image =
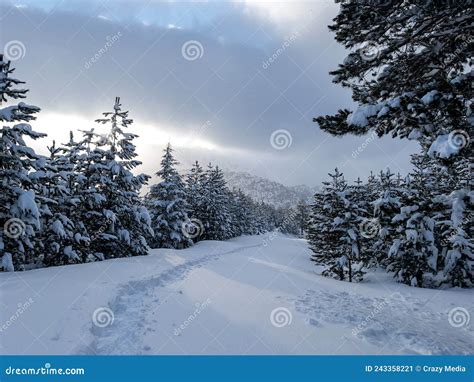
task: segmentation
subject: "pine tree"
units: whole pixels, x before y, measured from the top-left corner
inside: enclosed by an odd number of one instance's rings
[[[192,233],[188,233],[189,218],[188,215],[189,206],[186,200],[186,195],[183,181],[176,168],[177,162],[173,156],[173,151],[169,143],[164,151],[161,163],[161,168],[156,174],[161,180],[161,182],[152,186],[146,198],[147,205],[151,213],[152,225],[155,235],[153,246],[159,248],[173,248],[180,249],[188,247],[193,244],[191,239]]]
[[[207,181],[206,174],[197,160],[193,165],[186,177],[185,186],[186,199],[189,206],[188,215],[190,219],[188,225],[192,233],[191,235],[194,242],[196,242],[202,239],[204,232],[204,227],[202,222],[203,216],[205,216],[206,203],[205,202],[205,190],[204,188]]]
[[[397,234],[396,232],[398,225],[392,221],[393,217],[399,212],[401,205],[401,190],[397,188],[393,173],[388,168],[385,173],[381,171],[379,175],[378,190],[376,198],[372,203],[373,207],[373,216],[364,222],[362,229],[362,233],[365,238],[373,241],[372,247],[375,258],[376,264],[385,267],[387,264],[387,256]]]
[[[230,212],[232,224],[232,236],[234,237],[244,235],[250,235],[257,234],[258,232],[255,222],[255,218],[254,205],[252,200],[242,192],[243,191],[239,189],[233,191],[230,195]]]
[[[332,74],[335,82],[352,89],[354,101],[359,105],[356,111],[340,110],[336,115],[314,118],[322,129],[334,135],[350,133],[360,135],[372,130],[380,136],[387,134],[427,142],[433,151],[441,152],[447,148],[449,134],[461,134],[468,136],[472,126],[471,105],[473,72],[467,69],[472,63],[473,42],[468,31],[473,29],[473,3],[469,1],[420,3],[397,0],[378,4],[362,1],[341,1],[340,12],[329,28],[335,32],[337,41],[352,51]],[[468,155],[468,149],[462,144],[445,153],[447,157],[454,154]]]
[[[388,253],[387,266],[388,271],[393,271],[397,281],[410,285],[422,287],[429,286],[435,286],[434,277],[438,270],[438,249],[435,242],[435,223],[433,207],[433,185],[434,181],[429,166],[429,158],[423,155],[412,155],[414,170],[411,176],[410,187],[404,189],[400,199],[400,211],[392,218],[392,222],[396,227],[397,234],[394,239]]]
[[[3,125],[0,129],[0,218],[0,252],[2,256],[1,268],[8,271],[28,269],[34,265],[36,261],[34,257],[35,235],[40,228],[40,213],[36,202],[35,187],[35,181],[30,176],[30,172],[41,168],[45,162],[27,145],[24,138],[36,139],[46,136],[32,130],[28,122],[35,119],[34,114],[41,110],[37,107],[20,102],[0,109],[0,121]],[[6,60],[0,54],[0,103],[12,100],[22,99],[26,97],[27,89],[17,89],[23,82],[10,76],[14,70]],[[10,126],[4,123],[21,122]]]
[[[104,118],[96,119],[98,123],[111,126],[108,134],[104,136],[95,136],[99,139],[93,155],[102,156],[95,169],[99,178],[96,182],[88,184],[106,198],[103,203],[102,215],[107,219],[108,224],[106,230],[98,236],[96,240],[97,252],[101,253],[106,257],[123,257],[139,255],[144,255],[148,253],[148,247],[145,237],[146,233],[151,234],[150,217],[147,210],[143,205],[139,194],[140,190],[147,182],[150,177],[144,174],[134,175],[131,171],[142,163],[135,159],[137,155],[133,140],[139,136],[123,131],[132,124],[133,120],[128,118],[128,111],[122,111],[119,97],[116,97],[113,111],[103,113]]]
[[[210,163],[206,172],[206,181],[204,187],[204,197],[205,209],[203,212],[202,220],[205,230],[203,237],[209,240],[224,240],[232,237],[232,225],[229,207],[230,192],[227,187],[222,171],[216,166],[214,169]]]
[[[309,225],[310,213],[310,209],[308,205],[302,200],[300,200],[297,205],[296,208],[296,215],[295,217],[296,223],[298,227],[298,236],[303,237],[305,237],[305,235],[308,229]]]
[[[315,195],[312,211],[312,223],[308,233],[308,239],[311,249],[314,253],[311,259],[324,267],[323,276],[336,277],[341,280],[356,281],[360,280],[364,273],[363,268],[365,263],[361,253],[360,236],[359,228],[364,211],[351,200],[351,192],[342,174],[337,168],[334,174],[329,174],[331,182],[323,182],[323,191]]]
[[[75,207],[71,199],[71,191],[69,187],[68,179],[73,173],[73,164],[67,161],[62,148],[57,147],[54,140],[52,144],[48,149],[50,153],[44,168],[31,174],[36,181],[36,190],[41,218],[41,231],[38,236],[36,251],[36,256],[43,266],[61,265],[81,262],[80,250],[81,242],[75,224],[69,217]]]

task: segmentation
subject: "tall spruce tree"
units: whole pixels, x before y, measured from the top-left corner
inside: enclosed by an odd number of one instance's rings
[[[361,217],[365,212],[350,199],[350,191],[342,173],[336,168],[334,174],[329,174],[331,181],[323,182],[323,188],[321,192],[316,194],[312,208],[312,223],[308,233],[308,240],[311,249],[314,253],[311,259],[324,267],[323,275],[349,281],[357,281],[361,279],[364,273],[363,269],[364,263],[361,252],[359,227],[361,222]]]
[[[49,156],[43,169],[35,171],[31,175],[36,181],[36,190],[39,208],[41,215],[41,230],[37,237],[36,256],[43,266],[50,266],[81,262],[81,237],[73,221],[70,217],[74,211],[75,205],[72,201],[68,180],[72,175],[74,168],[64,155],[64,150],[56,145],[54,140],[52,145],[48,147]]]
[[[0,159],[0,252],[2,256],[1,266],[5,271],[22,270],[35,266],[36,259],[34,255],[35,237],[40,228],[40,216],[35,191],[35,180],[30,177],[30,172],[44,167],[44,161],[25,143],[25,137],[35,140],[46,135],[35,132],[28,122],[36,118],[34,114],[40,111],[39,107],[20,102],[0,109]],[[25,83],[10,76],[14,71],[9,62],[0,54],[0,103],[25,98],[28,90],[19,88],[18,87]],[[7,126],[6,123],[15,123]]]
[[[400,211],[391,219],[396,232],[391,246],[387,255],[387,270],[393,272],[397,281],[417,287],[436,286],[434,278],[438,270],[438,249],[435,242],[434,195],[434,189],[433,185],[435,181],[430,171],[429,158],[423,155],[412,155],[412,161],[414,168],[411,176],[410,187],[405,187],[400,198]]]
[[[148,182],[149,176],[144,174],[134,175],[131,171],[142,164],[137,159],[136,147],[133,142],[137,135],[125,131],[134,121],[128,117],[128,111],[121,110],[120,97],[116,97],[113,111],[103,113],[103,117],[95,122],[109,126],[109,130],[106,135],[97,136],[96,146],[96,152],[103,155],[98,165],[100,177],[95,184],[90,185],[99,190],[105,198],[103,206],[102,213],[108,222],[107,229],[97,239],[97,245],[103,248],[101,252],[107,257],[123,257],[139,255],[144,255],[148,253],[148,247],[145,236],[146,232],[151,233],[150,218],[147,210],[143,205],[139,193],[142,187]]]
[[[226,184],[223,173],[218,166],[213,167],[209,164],[206,174],[206,181],[204,187],[204,198],[205,208],[203,213],[202,222],[205,228],[204,237],[210,240],[224,240],[232,237],[232,225],[230,212],[229,208],[230,192]]]
[[[471,110],[473,73],[470,68],[472,61],[473,42],[469,32],[474,29],[473,2],[466,0],[451,2],[415,2],[399,0],[375,2],[351,1],[341,1],[339,14],[329,28],[334,31],[336,40],[346,48],[353,50],[332,74],[335,82],[350,88],[359,107],[356,111],[340,110],[336,115],[315,118],[322,129],[336,135],[349,133],[362,135],[373,129],[379,136],[388,134],[402,138],[419,139],[432,144],[440,139],[444,142],[451,132],[461,130],[469,134],[473,123]]]
[[[183,181],[176,168],[177,162],[173,155],[173,151],[169,143],[164,151],[161,163],[161,168],[156,175],[162,180],[157,184],[152,186],[146,197],[146,202],[151,214],[152,226],[155,233],[155,238],[152,245],[157,248],[173,248],[180,249],[188,247],[192,245],[191,234],[187,231],[189,228],[189,218],[188,216],[189,206],[186,200],[186,194]]]

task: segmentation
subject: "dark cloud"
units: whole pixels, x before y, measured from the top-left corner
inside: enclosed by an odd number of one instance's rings
[[[328,71],[335,68],[345,55],[326,28],[338,10],[333,6],[309,4],[300,22],[262,16],[262,10],[247,4],[152,3],[137,1],[99,2],[66,2],[62,4],[51,2],[41,3],[42,7],[24,7],[4,6],[1,10],[1,46],[12,40],[20,40],[26,47],[26,57],[15,62],[17,76],[26,81],[31,90],[29,101],[42,107],[45,112],[81,115],[91,120],[110,107],[115,96],[120,95],[126,108],[130,109],[140,135],[140,125],[158,130],[163,127],[172,136],[201,133],[203,138],[226,150],[181,149],[184,163],[191,162],[191,155],[201,158],[218,160],[232,168],[238,167],[288,183],[317,184],[327,171],[337,166],[344,166],[351,178],[367,173],[369,168],[379,169],[389,165],[395,170],[408,171],[408,155],[415,145],[389,139],[372,141],[355,160],[351,155],[368,137],[335,138],[322,133],[312,121],[313,116],[332,112],[351,104],[349,93],[332,83]],[[162,142],[153,143],[153,132],[146,132],[146,147],[139,147],[146,170],[152,168]],[[278,129],[290,131],[292,144],[284,150],[275,150],[270,143],[271,133]],[[202,57],[192,61],[183,58],[182,47],[187,41],[197,41],[202,47]],[[54,128],[69,130],[68,125]]]

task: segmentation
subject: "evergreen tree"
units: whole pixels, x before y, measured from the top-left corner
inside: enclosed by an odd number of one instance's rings
[[[185,186],[186,199],[189,206],[188,214],[190,221],[187,226],[190,230],[193,241],[196,242],[202,239],[204,232],[204,228],[202,220],[205,215],[206,206],[205,195],[205,186],[207,181],[206,174],[197,160],[193,165],[186,177]]]
[[[381,171],[379,175],[378,192],[376,199],[372,202],[373,208],[373,217],[366,220],[361,228],[362,234],[365,238],[373,241],[372,247],[376,263],[384,268],[387,264],[387,255],[398,232],[396,232],[398,225],[392,221],[393,217],[399,212],[401,205],[401,190],[397,188],[393,173],[388,168],[385,173]]]
[[[308,239],[311,249],[314,253],[311,259],[324,267],[323,275],[350,281],[357,281],[362,279],[364,262],[361,251],[359,226],[361,222],[361,217],[365,212],[350,199],[350,191],[342,174],[337,168],[334,174],[329,174],[331,182],[323,182],[323,191],[316,194],[312,208],[312,224],[308,233]]]
[[[106,230],[98,236],[95,241],[98,251],[108,257],[122,257],[148,254],[148,247],[145,237],[145,233],[151,233],[150,218],[147,210],[142,204],[139,194],[140,190],[147,182],[150,177],[144,174],[134,175],[131,171],[142,163],[136,159],[136,150],[133,140],[139,136],[123,131],[132,124],[133,120],[128,118],[128,111],[122,111],[119,97],[116,97],[113,111],[103,113],[104,118],[97,119],[96,122],[111,126],[108,135],[95,137],[99,138],[94,154],[102,157],[94,169],[99,177],[95,182],[89,185],[100,192],[105,198],[103,205],[102,214],[107,220],[108,226]]]
[[[177,162],[173,156],[173,151],[169,143],[164,151],[161,163],[161,168],[156,174],[161,180],[161,182],[152,186],[149,193],[146,198],[147,205],[151,213],[152,222],[152,226],[155,233],[155,238],[153,242],[154,247],[161,248],[174,248],[179,249],[188,247],[192,244],[191,235],[188,231],[189,220],[188,215],[189,206],[186,200],[186,195],[183,182],[176,168]]]
[[[424,141],[436,152],[447,147],[449,134],[469,134],[472,128],[472,82],[474,74],[471,70],[473,43],[469,33],[474,27],[473,5],[472,1],[442,2],[410,2],[398,0],[374,5],[371,1],[342,1],[340,7],[340,13],[329,28],[336,33],[335,39],[348,49],[354,49],[332,74],[335,82],[352,89],[354,99],[359,106],[356,111],[340,110],[336,115],[315,118],[322,129],[334,135],[350,133],[360,135],[372,130],[380,136],[385,134]],[[468,155],[468,148],[460,144],[445,155],[455,154]]]
[[[68,179],[72,175],[73,169],[72,163],[68,162],[63,154],[63,149],[57,147],[54,141],[48,149],[50,153],[44,168],[31,174],[36,181],[36,190],[41,218],[41,231],[38,236],[36,251],[36,258],[45,266],[60,265],[81,262],[80,250],[81,242],[75,224],[69,217],[72,213],[75,206],[72,202]]]
[[[308,205],[302,200],[300,200],[297,205],[296,208],[296,215],[295,217],[296,223],[298,227],[298,236],[303,237],[305,237],[305,235],[307,231],[309,226],[310,214],[310,209]]]
[[[35,234],[40,230],[40,213],[36,202],[35,181],[30,176],[31,171],[42,168],[44,161],[25,143],[25,138],[37,139],[46,135],[35,132],[28,122],[35,119],[34,115],[41,110],[37,107],[21,102],[0,108],[0,121],[3,125],[0,129],[0,212],[0,252],[2,256],[1,268],[7,271],[27,269],[35,265],[36,259],[34,258]],[[0,55],[0,103],[12,100],[22,99],[26,97],[27,89],[18,89],[17,86],[25,83],[17,79],[10,77],[14,69],[10,67],[10,61],[5,61],[3,55]],[[19,122],[12,125],[5,124]]]
[[[428,157],[421,155],[413,155],[414,170],[411,177],[410,188],[405,188],[400,199],[400,212],[393,217],[392,222],[396,228],[397,233],[389,250],[387,261],[388,265],[387,269],[394,272],[395,277],[398,281],[409,285],[422,287],[427,286],[435,286],[434,277],[438,269],[438,249],[435,242],[435,221],[433,217],[433,179],[430,172]]]
[[[204,185],[204,197],[205,209],[201,220],[205,227],[204,238],[210,240],[224,240],[232,237],[232,226],[231,217],[229,209],[229,204],[230,192],[227,187],[222,171],[216,166],[214,169],[210,163],[206,172],[206,181]]]

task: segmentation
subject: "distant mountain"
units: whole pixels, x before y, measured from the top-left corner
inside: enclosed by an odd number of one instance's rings
[[[239,188],[245,193],[257,201],[263,201],[277,207],[286,207],[295,206],[299,200],[303,200],[309,202],[314,194],[317,190],[317,188],[304,185],[292,186],[286,186],[280,183],[273,181],[244,172],[238,172],[226,171],[224,174],[230,189]]]

